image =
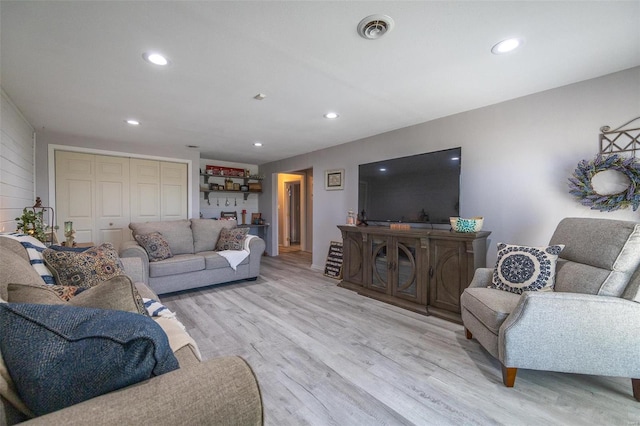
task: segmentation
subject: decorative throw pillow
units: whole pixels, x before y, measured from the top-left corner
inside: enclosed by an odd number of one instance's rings
[[[43,250],[43,255],[48,267],[52,270],[58,285],[69,286],[74,286],[84,288],[89,288],[101,282],[116,276],[124,274],[124,268],[115,249],[111,243],[105,243],[99,246],[90,248],[85,251],[80,253],[67,251],[57,251],[50,249]]]
[[[167,241],[160,232],[154,232],[147,234],[135,236],[136,241],[144,248],[148,255],[149,261],[154,262],[173,257],[171,250]]]
[[[36,415],[43,415],[179,368],[178,362],[170,348],[166,334],[150,317],[122,311],[114,311],[59,305],[15,304],[0,304],[0,350],[7,368],[24,403]]]
[[[242,250],[245,237],[248,234],[249,228],[244,227],[240,228],[236,228],[230,229],[224,228],[221,230],[219,238],[216,246],[216,250],[220,251],[227,250]]]
[[[28,284],[8,283],[9,302],[14,303],[23,303],[57,305],[66,305],[103,309],[118,310],[143,314],[147,314],[142,297],[139,294],[136,287],[128,276],[120,275],[81,292],[72,298],[61,297],[59,293],[51,286]]]
[[[546,247],[530,247],[498,243],[498,258],[492,279],[492,287],[518,294],[528,291],[553,290],[555,279],[556,264],[558,256],[565,245],[554,245]]]

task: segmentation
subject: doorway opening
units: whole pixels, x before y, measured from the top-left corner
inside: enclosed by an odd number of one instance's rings
[[[312,169],[291,172],[278,174],[278,255],[282,253],[301,253],[310,254],[312,250],[312,194],[313,176]]]

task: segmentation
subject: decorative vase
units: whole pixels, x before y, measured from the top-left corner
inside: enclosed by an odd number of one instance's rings
[[[73,230],[73,222],[71,221],[65,221],[64,224],[64,235],[66,238],[65,245],[69,247],[73,247],[75,238],[75,230]]]

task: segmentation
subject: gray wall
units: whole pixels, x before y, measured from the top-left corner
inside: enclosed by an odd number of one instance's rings
[[[261,165],[260,173],[265,175],[263,193],[258,201],[266,221],[276,224],[276,195],[273,190],[275,173],[312,168],[316,177],[313,192],[313,268],[323,267],[331,240],[342,240],[337,225],[344,223],[347,211],[358,207],[358,164],[462,146],[462,166],[460,216],[485,216],[484,229],[491,231],[487,261],[489,266],[495,262],[497,242],[537,245],[546,244],[559,220],[566,216],[599,217],[639,221],[639,212],[627,210],[610,213],[597,212],[582,206],[568,193],[567,180],[580,160],[593,158],[599,151],[599,128],[604,125],[618,126],[640,115],[640,67],[428,122],[311,153]],[[323,182],[325,170],[345,168],[345,189],[341,191],[325,191]],[[277,238],[272,238],[268,253],[274,253],[277,248]],[[268,232],[278,232],[273,225]]]

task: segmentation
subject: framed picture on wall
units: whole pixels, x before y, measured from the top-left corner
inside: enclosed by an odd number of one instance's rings
[[[344,189],[344,169],[338,169],[334,170],[325,170],[325,190],[340,190]]]

